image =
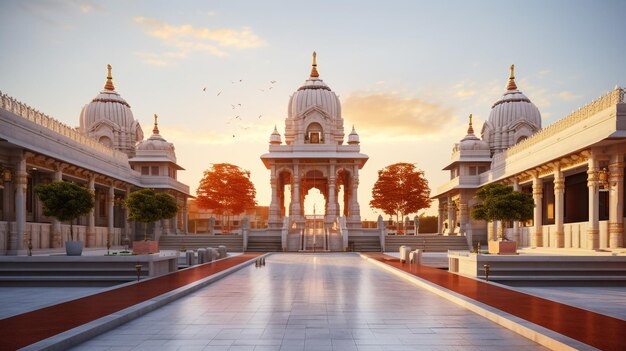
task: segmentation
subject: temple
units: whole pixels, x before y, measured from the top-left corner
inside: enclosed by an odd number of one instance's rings
[[[262,155],[261,159],[271,175],[271,201],[269,211],[269,228],[283,228],[287,217],[289,228],[301,229],[307,226],[303,203],[306,195],[313,188],[319,189],[325,200],[325,208],[320,210],[323,220],[325,230],[332,230],[340,217],[346,218],[346,227],[354,229],[361,228],[361,219],[358,198],[359,172],[368,159],[367,155],[360,153],[359,136],[353,127],[344,145],[344,121],[341,114],[341,104],[338,97],[323,80],[319,78],[315,51],[311,71],[309,78],[294,93],[289,100],[287,117],[285,121],[284,143],[276,127],[270,136],[268,153]],[[288,187],[290,202],[286,204],[286,191]],[[339,192],[343,192],[343,198],[339,199]]]
[[[177,172],[184,169],[177,164],[174,145],[168,142],[161,136],[155,115],[153,134],[145,141],[140,123],[134,119],[130,106],[115,89],[111,72],[112,68],[108,65],[108,73],[104,89],[81,110],[79,128],[72,128],[45,114],[5,94],[0,93],[0,231],[0,254],[24,254],[28,251],[62,248],[69,235],[69,225],[44,216],[42,206],[33,189],[38,185],[53,181],[68,180],[85,186],[95,194],[95,208],[87,215],[80,218],[74,230],[78,232],[78,240],[83,241],[87,248],[125,245],[135,239],[135,233],[143,233],[142,224],[127,221],[127,211],[121,204],[131,191],[143,188],[152,188],[173,195],[181,209],[175,217],[152,224],[149,231],[157,241],[161,234],[187,233],[187,200],[190,188],[177,180]]]
[[[493,104],[488,120],[484,123],[480,139],[474,133],[471,114],[467,135],[453,147],[451,161],[444,169],[450,172],[450,180],[439,187],[433,197],[439,201],[439,232],[448,235],[465,235],[471,245],[496,239],[496,223],[487,223],[470,219],[470,209],[476,202],[474,195],[480,187],[495,182],[511,185],[514,189],[531,194],[535,201],[534,218],[527,222],[502,223],[506,237],[516,241],[521,248],[562,248],[591,250],[624,248],[624,221],[626,216],[624,182],[624,159],[626,152],[626,105],[624,101],[624,90],[618,87],[545,128],[541,126],[540,110],[516,87],[513,64],[504,95]]]

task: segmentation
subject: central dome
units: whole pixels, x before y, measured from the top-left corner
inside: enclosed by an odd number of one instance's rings
[[[319,78],[319,74],[317,70],[316,53],[313,51],[313,60],[311,72],[309,77],[290,98],[288,106],[288,118],[286,119],[285,140],[287,144],[299,143],[308,144],[342,144],[344,136],[343,121],[341,114],[341,105],[338,97],[323,80]]]
[[[323,80],[319,78],[319,73],[317,72],[316,53],[314,53],[313,65],[310,76],[304,83],[290,98],[288,109],[288,117],[293,118],[297,118],[314,107],[320,110],[330,118],[335,119],[341,118],[341,111],[340,102],[337,96]]]

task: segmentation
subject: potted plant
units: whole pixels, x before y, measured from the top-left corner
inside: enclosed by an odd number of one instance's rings
[[[90,212],[94,205],[94,198],[92,193],[87,189],[77,184],[64,181],[56,181],[48,184],[43,184],[39,185],[34,189],[37,195],[43,204],[43,212],[45,216],[53,217],[60,221],[70,221],[70,240],[65,242],[66,254],[69,256],[78,256],[82,255],[83,245],[83,241],[74,241],[73,222],[81,216]]]
[[[158,241],[148,241],[147,230],[147,224],[160,220],[171,218],[178,212],[178,206],[174,197],[166,193],[156,192],[152,189],[143,189],[131,193],[124,202],[124,206],[129,210],[128,217],[129,221],[135,221],[144,223],[144,241],[133,241],[133,254],[141,254],[154,253],[158,252]]]
[[[514,190],[509,186],[493,183],[482,187],[475,195],[482,202],[472,207],[471,214],[472,218],[479,220],[485,220],[489,222],[496,221],[525,221],[531,219],[533,215],[534,203],[531,195]],[[498,226],[498,240],[489,240],[488,245],[489,249],[489,253],[504,254],[515,254],[517,251],[517,245],[515,241],[511,241],[505,236],[502,224]]]

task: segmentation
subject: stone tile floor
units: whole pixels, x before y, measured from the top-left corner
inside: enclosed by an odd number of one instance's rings
[[[78,298],[96,293],[109,288],[107,287],[0,287],[0,301],[4,301],[0,305],[0,319],[23,313],[48,306],[54,304]]]
[[[283,254],[268,257],[266,266],[258,268],[252,265],[188,296],[75,347],[74,350],[356,350],[501,350],[505,347],[508,351],[543,349],[539,345],[438,296],[417,287],[351,254],[316,255],[296,254]]]

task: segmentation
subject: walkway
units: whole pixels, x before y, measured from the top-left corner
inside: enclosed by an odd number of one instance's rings
[[[14,350],[31,344],[126,308],[148,300],[229,268],[259,255],[257,254],[243,254],[198,267],[138,283],[122,287],[26,313],[0,320],[0,331],[5,337],[0,338],[0,350]],[[6,337],[10,333],[11,337]]]
[[[514,351],[544,349],[539,345],[468,310],[383,270],[353,254],[279,254],[268,257],[264,267],[249,266],[172,303],[79,345],[75,350],[330,350],[501,350]]]
[[[402,264],[397,258],[378,253],[368,253],[367,256],[407,272],[445,288],[501,310],[574,339],[603,350],[623,350],[626,343],[626,321],[530,295],[449,273],[438,269],[418,265]]]

